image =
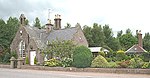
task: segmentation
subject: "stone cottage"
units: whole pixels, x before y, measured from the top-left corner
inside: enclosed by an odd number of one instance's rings
[[[20,19],[20,25],[21,25],[14,38],[10,46],[11,51],[16,51],[19,57],[25,58],[29,58],[29,63],[30,65],[34,65],[34,58],[36,57],[37,60],[39,64],[42,64],[44,60],[44,57],[41,51],[46,47],[47,47],[47,42],[51,42],[57,40],[72,40],[74,44],[79,45],[83,45],[88,47],[88,43],[85,37],[79,24],[78,24],[74,27],[63,29],[61,29],[61,19],[59,14],[55,15],[54,24],[51,24],[50,19],[49,21],[46,25],[45,29],[39,29],[35,27],[27,25],[25,25],[25,21],[26,17],[25,18],[24,14],[21,14]]]

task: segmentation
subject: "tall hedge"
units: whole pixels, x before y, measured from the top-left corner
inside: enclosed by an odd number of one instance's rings
[[[77,47],[76,47],[73,53],[73,66],[75,67],[82,68],[89,67],[91,65],[92,59],[93,58],[92,53],[87,47],[83,46],[79,46]]]

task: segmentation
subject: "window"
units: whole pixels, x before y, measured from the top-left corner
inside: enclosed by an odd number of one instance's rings
[[[19,56],[25,58],[25,42],[22,40],[19,45]]]

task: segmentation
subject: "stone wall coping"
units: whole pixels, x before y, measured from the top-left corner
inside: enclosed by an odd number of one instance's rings
[[[58,71],[73,72],[88,72],[103,73],[111,73],[126,74],[150,74],[150,69],[137,69],[123,68],[81,68],[69,67],[63,68],[65,67],[55,67],[41,66],[34,66],[28,65],[24,65],[20,68],[23,69],[28,69],[39,70],[54,71]],[[4,65],[0,64],[0,68],[10,68],[10,65]]]

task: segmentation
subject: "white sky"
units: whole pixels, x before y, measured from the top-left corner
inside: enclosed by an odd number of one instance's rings
[[[0,17],[5,19],[9,17],[10,16],[15,16],[19,17],[21,13],[24,13],[27,18],[29,19],[30,23],[33,23],[35,17],[39,17],[40,21],[41,19],[42,24],[45,24],[47,22],[48,14],[48,9],[52,9],[53,10],[50,16],[52,20],[54,19],[54,15],[58,13],[59,14],[61,15],[62,21],[62,26],[65,26],[67,22],[74,26],[77,22],[81,24],[81,26],[87,25],[92,27],[93,23],[103,24],[101,25],[108,24],[113,30],[114,34],[116,34],[116,32],[121,30],[125,30],[128,28],[130,28],[134,34],[135,32],[135,30],[142,30],[142,32],[143,34],[147,32],[149,32],[150,20],[150,0],[28,0],[21,2],[23,0],[16,0],[16,4],[14,0],[11,0],[14,2],[9,1],[8,5],[3,5],[1,6],[0,4],[0,9],[8,9],[8,12],[11,7],[13,10],[12,12],[7,14],[7,16],[5,11],[0,12]],[[0,0],[0,3],[5,3],[9,0]],[[12,7],[16,6],[18,8],[17,9]],[[11,6],[9,6],[10,3]],[[4,14],[1,13],[5,12],[4,13]]]

